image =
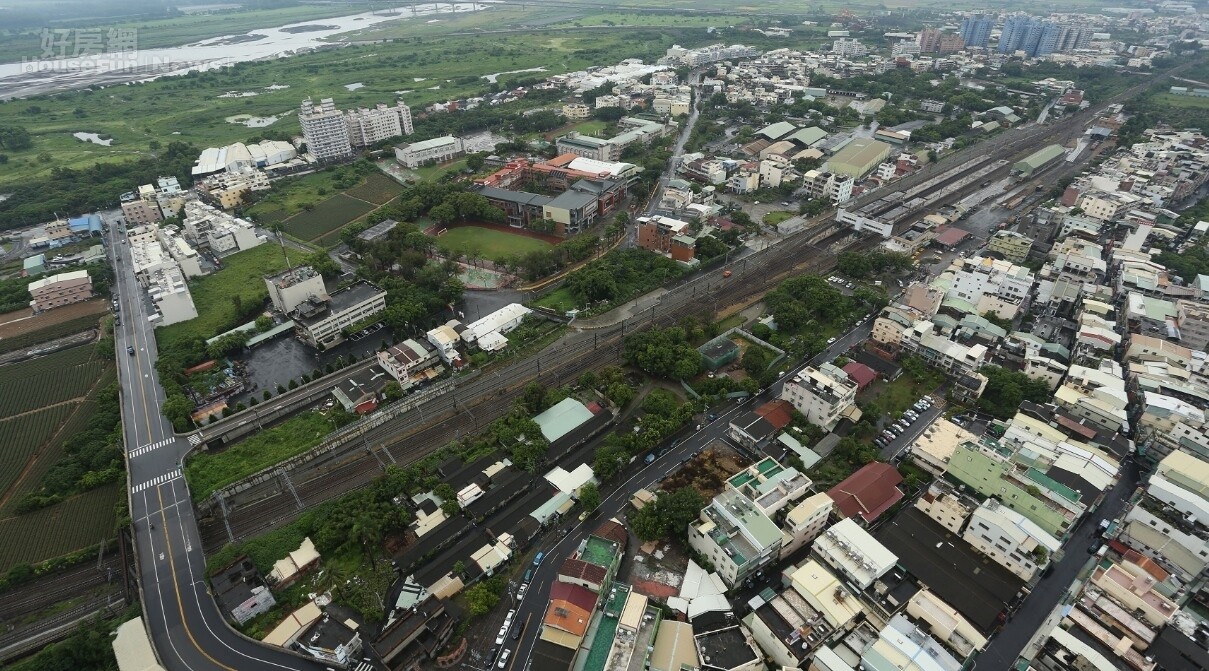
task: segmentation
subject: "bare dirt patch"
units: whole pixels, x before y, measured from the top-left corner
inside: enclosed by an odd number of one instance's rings
[[[751,464],[750,460],[720,440],[715,440],[664,480],[661,487],[665,491],[674,491],[683,487],[692,487],[708,500],[723,491],[727,478]]]
[[[101,299],[95,299],[54,309],[34,316],[31,309],[26,309],[0,314],[0,339],[22,335],[67,322],[77,318],[103,314],[107,309],[105,301]]]

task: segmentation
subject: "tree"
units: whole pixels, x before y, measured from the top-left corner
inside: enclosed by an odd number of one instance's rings
[[[706,502],[701,494],[691,487],[682,487],[674,492],[661,494],[656,500],[631,516],[631,524],[635,533],[641,540],[648,541],[673,537],[682,539],[686,537],[688,527],[699,515]]]
[[[33,145],[32,137],[26,128],[19,126],[0,126],[0,148],[18,151],[31,148]]]
[[[257,331],[262,333],[270,330],[273,326],[273,319],[267,315],[262,315],[256,319],[255,323]]]
[[[604,393],[608,400],[619,408],[623,408],[636,396],[636,391],[630,386],[623,383],[613,383],[608,386]]]
[[[579,502],[585,512],[590,512],[595,511],[599,506],[601,502],[601,496],[597,485],[593,483],[587,483],[580,488],[579,495]]]
[[[308,265],[326,278],[331,278],[338,277],[341,273],[341,269],[338,263],[328,254],[326,250],[319,250],[306,255],[302,260],[302,265]]]
[[[482,170],[486,159],[482,153],[475,153],[467,156],[466,161],[467,168],[475,172]]]
[[[687,341],[685,330],[677,326],[664,329],[653,328],[630,335],[626,338],[623,348],[623,356],[627,362],[654,376],[672,379],[681,379],[690,378],[698,374],[702,367],[701,355]]]
[[[500,602],[502,586],[497,583],[495,578],[478,583],[464,591],[470,615],[474,617],[483,615],[491,611]]]
[[[391,381],[384,387],[383,394],[386,401],[391,402],[397,401],[403,397],[403,391],[400,384],[395,381]]]

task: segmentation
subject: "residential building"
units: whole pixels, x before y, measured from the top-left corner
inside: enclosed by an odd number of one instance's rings
[[[210,205],[197,201],[190,201],[184,205],[182,214],[184,229],[187,235],[215,254],[224,254],[250,249],[264,243],[265,239],[257,235],[254,226],[251,222],[222,211]]]
[[[816,560],[810,559],[789,574],[790,586],[805,599],[812,609],[822,614],[824,622],[833,630],[846,630],[855,625],[857,618],[863,615],[863,609],[861,603],[844,584],[841,580]]]
[[[955,384],[954,391],[964,398],[978,398],[987,384],[987,378],[977,371],[986,363],[988,351],[985,345],[979,344],[967,345],[950,340],[942,334],[939,327],[932,322],[920,321],[903,332],[901,343],[903,352],[919,356],[931,365],[941,369],[954,378]]]
[[[812,547],[812,554],[847,582],[863,592],[896,565],[898,558],[852,519],[848,518],[835,523],[816,539]]]
[[[803,177],[803,186],[811,198],[822,199],[828,199],[833,203],[838,205],[851,199],[855,179],[850,175],[833,172],[814,170],[808,170]]]
[[[425,336],[428,342],[434,346],[439,357],[445,364],[449,365],[455,369],[459,369],[465,365],[458,350],[458,345],[461,341],[459,331],[464,330],[464,326],[457,320],[451,320],[445,324],[428,331]]]
[[[879,631],[878,638],[861,655],[860,668],[865,671],[961,671],[964,659],[959,659],[915,623],[911,622],[904,614],[898,613]]]
[[[963,18],[960,28],[960,36],[965,46],[969,47],[986,48],[995,22],[995,17],[977,14]]]
[[[662,254],[667,255],[674,260],[690,263],[695,257],[695,239],[689,235],[690,223],[659,215],[653,215],[649,217],[641,217],[637,218],[638,238],[637,243],[639,247]]]
[[[588,105],[581,103],[567,103],[562,106],[562,115],[568,119],[573,120],[582,120],[590,118],[593,110]]]
[[[855,38],[842,37],[835,40],[832,45],[831,52],[836,55],[843,58],[855,58],[864,56],[868,54],[868,48]]]
[[[156,309],[156,314],[148,318],[158,327],[170,325],[198,317],[184,274],[177,265],[173,265],[159,267],[146,273],[144,284]]]
[[[426,374],[439,364],[440,360],[435,349],[418,340],[410,339],[377,353],[378,364],[399,383],[405,390],[428,377]]]
[[[902,482],[902,475],[892,466],[882,462],[873,462],[866,465],[827,491],[828,496],[834,501],[838,516],[842,518],[860,518],[866,524],[871,524],[894,505],[902,499],[904,494],[898,485]]]
[[[308,151],[318,162],[341,161],[351,158],[353,154],[348,127],[343,114],[335,106],[331,98],[322,99],[316,106],[309,97],[302,102],[299,112],[299,120]]]
[[[36,314],[44,311],[87,300],[93,297],[91,279],[86,269],[53,275],[37,280],[27,285],[32,299],[30,305]]]
[[[1056,537],[1062,537],[1086,511],[1087,505],[1082,502],[1079,492],[1058,482],[1042,473],[1012,460],[1013,453],[985,436],[980,443],[965,443],[957,447],[948,465],[945,477],[970,489],[983,497],[995,496],[1005,505],[1028,518],[1046,532]]]
[[[574,650],[579,647],[589,627],[597,602],[597,595],[588,589],[569,583],[557,581],[552,584],[549,594],[549,603],[541,623],[540,640]]]
[[[454,136],[443,136],[429,140],[396,146],[394,150],[397,162],[409,169],[416,169],[432,162],[438,164],[450,161],[462,155],[466,149],[462,139]]]
[[[1014,264],[1021,264],[1027,259],[1033,240],[1029,237],[1015,231],[1002,230],[995,232],[987,246],[987,250],[998,254],[1008,261]]]
[[[908,449],[916,465],[937,476],[943,474],[957,446],[963,443],[975,441],[977,437],[962,427],[943,417],[938,417],[911,443]]]
[[[722,671],[761,671],[765,669],[763,658],[747,630],[731,614],[718,612],[707,612],[691,618],[697,654],[702,663],[701,668]]]
[[[443,650],[453,634],[456,622],[444,599],[429,595],[411,608],[388,620],[373,643],[374,650],[383,663],[397,669],[425,668],[433,666],[439,652]]]
[[[154,198],[147,200],[140,198],[134,198],[120,202],[123,216],[128,226],[154,224],[163,220],[163,215],[158,203]]]
[[[927,628],[931,636],[954,653],[960,659],[966,659],[973,653],[984,649],[988,641],[967,619],[951,606],[927,589],[922,589],[910,598],[905,609],[906,614],[922,626]]]
[[[1048,564],[1051,557],[1061,546],[1061,541],[1019,513],[991,498],[987,498],[980,506],[973,511],[962,537],[982,553],[1024,580],[1029,581]]]
[[[309,298],[295,307],[291,315],[295,323],[297,336],[310,346],[325,349],[345,341],[344,330],[364,322],[385,309],[386,293],[368,282],[360,281],[332,293]]]
[[[222,612],[228,615],[237,623],[244,624],[256,616],[269,611],[277,603],[271,592],[264,584],[254,564],[247,556],[243,555],[235,559],[232,563],[218,571],[210,580],[213,596]]]
[[[1180,344],[1192,350],[1209,351],[1209,306],[1204,303],[1182,300],[1177,303],[1179,311],[1176,318],[1179,330]]]
[[[1044,56],[1055,52],[1061,30],[1057,24],[1025,15],[1014,15],[1006,18],[997,49],[1000,54],[1013,54],[1019,51],[1030,57]]]
[[[859,412],[855,405],[857,386],[842,370],[830,364],[823,364],[820,368],[806,367],[790,380],[786,381],[782,389],[781,398],[787,401],[810,422],[828,432],[835,428],[841,418],[856,416],[854,420],[859,419]]]
[[[299,266],[264,278],[270,300],[274,308],[283,314],[290,314],[303,304],[313,300],[323,300],[328,295],[322,276],[310,266]]]
[[[210,202],[225,210],[229,210],[245,204],[252,193],[272,189],[266,173],[257,169],[249,168],[238,172],[219,172],[201,179],[196,183],[197,193]]]
[[[727,489],[720,493],[702,510],[699,520],[689,525],[688,537],[690,547],[708,558],[727,585],[733,588],[778,557],[782,540],[781,532],[768,516],[749,498],[735,489]]]
[[[1176,613],[1178,608],[1175,602],[1165,595],[1159,585],[1161,581],[1149,567],[1125,558],[1120,562],[1101,563],[1095,567],[1089,579],[1089,583],[1114,600],[1127,612],[1135,613],[1156,629],[1167,624]],[[1160,578],[1167,578],[1166,572],[1156,568]]]
[[[826,528],[835,502],[825,493],[817,493],[801,501],[788,512],[782,527],[782,546],[779,559],[784,559],[815,539]]]
[[[324,662],[347,666],[360,659],[362,647],[358,624],[352,620],[341,621],[325,614],[302,632],[293,645],[299,652]]]
[[[394,107],[379,103],[372,109],[362,108],[346,111],[345,118],[351,145],[357,147],[369,146],[381,141],[404,135],[410,135],[414,132],[411,109],[400,100]]]

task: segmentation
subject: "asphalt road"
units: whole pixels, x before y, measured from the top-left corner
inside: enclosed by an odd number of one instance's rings
[[[1098,510],[1085,516],[1064,547],[1065,554],[1037,584],[1021,606],[978,658],[978,667],[986,669],[1008,669],[1017,659],[1044,620],[1058,604],[1089,559],[1088,549],[1101,542],[1098,519],[1112,519],[1118,516],[1139,484],[1140,473],[1136,463],[1131,460],[1122,464],[1122,472],[1119,480],[1106,496]]]
[[[117,278],[115,286],[120,297],[120,322],[115,331],[130,498],[144,619],[161,662],[169,671],[218,671],[325,669],[325,665],[306,660],[283,650],[266,647],[239,636],[226,624],[209,592],[205,578],[205,562],[191,500],[179,463],[190,447],[188,439],[178,439],[160,411],[165,395],[154,370],[156,351],[152,324],[148,322],[149,306],[130,269],[130,246],[121,243],[116,224],[107,234]]]

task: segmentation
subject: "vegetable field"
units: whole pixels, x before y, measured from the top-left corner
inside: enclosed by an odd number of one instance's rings
[[[302,240],[310,241],[336,230],[373,210],[374,206],[367,202],[340,193],[317,204],[312,210],[301,212],[283,221],[284,231]]]
[[[107,363],[93,359],[94,348],[90,345],[83,345],[38,358],[5,366],[0,377],[0,417],[8,417],[84,396],[97,380]]]
[[[344,192],[348,196],[368,201],[377,205],[385,204],[402,193],[406,188],[385,174],[369,174],[363,183]]]
[[[52,321],[40,319],[46,315],[51,315],[61,310],[65,311],[76,306],[69,306],[8,325],[0,326],[0,354],[20,349],[97,327],[101,312],[105,312],[103,301],[99,311],[82,310],[80,315],[66,320]]]
[[[113,537],[116,520],[115,506],[121,498],[124,483],[115,483],[85,493],[53,506],[24,515],[0,519],[0,537],[6,540],[0,544],[0,572],[4,572],[16,564],[36,562],[60,556],[84,548]]]
[[[63,404],[16,417],[0,420],[0,496],[4,495],[19,477],[31,458],[41,446],[54,436],[55,432],[70,415],[75,408],[75,404]],[[0,538],[5,538],[5,543],[11,542],[0,533]]]

